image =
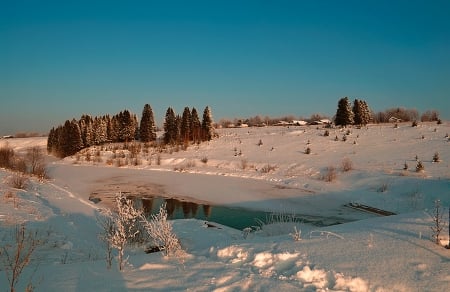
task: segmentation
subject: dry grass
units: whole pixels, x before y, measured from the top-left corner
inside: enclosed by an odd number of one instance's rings
[[[264,165],[261,169],[261,171],[260,169],[261,173],[269,173],[276,170],[277,166],[275,165],[266,164],[268,165]]]
[[[331,166],[327,167],[321,177],[322,180],[326,182],[333,182],[337,177],[337,172],[335,167],[334,166]]]
[[[352,161],[348,158],[344,158],[342,162],[342,170],[343,172],[347,172],[353,169],[353,165]]]

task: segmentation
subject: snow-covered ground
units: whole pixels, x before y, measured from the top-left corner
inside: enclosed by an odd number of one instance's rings
[[[329,136],[324,136],[326,129],[314,126],[231,129],[218,129],[219,138],[207,143],[189,146],[187,150],[170,149],[142,151],[133,159],[128,150],[121,150],[119,145],[107,145],[82,151],[79,155],[60,160],[48,157],[50,180],[45,182],[32,180],[26,191],[12,189],[6,182],[11,173],[0,169],[0,237],[6,245],[11,235],[9,226],[25,221],[48,242],[36,252],[36,259],[25,269],[18,291],[32,281],[38,291],[267,291],[278,289],[290,291],[446,291],[450,285],[450,251],[433,243],[431,239],[432,214],[435,199],[440,199],[444,209],[445,222],[450,202],[450,156],[448,135],[450,123],[443,124],[425,123],[413,128],[411,124],[389,125],[371,125],[367,128],[329,129]],[[319,228],[297,222],[297,228],[302,230],[300,241],[294,241],[291,235],[294,231],[292,226],[281,234],[268,236],[265,232],[253,232],[244,238],[242,231],[223,226],[219,228],[206,228],[204,221],[192,219],[173,220],[174,227],[187,254],[181,259],[165,258],[159,253],[145,254],[142,248],[130,247],[126,253],[129,257],[125,270],[119,272],[115,264],[111,270],[106,269],[105,248],[98,238],[99,229],[94,218],[98,208],[106,206],[109,199],[118,191],[179,198],[214,205],[226,205],[258,210],[339,218],[350,223]],[[46,138],[27,138],[2,140],[20,152],[33,145],[45,147]],[[343,205],[350,203],[358,203],[393,212],[399,215],[383,217],[354,210]],[[0,274],[0,287],[6,291],[7,282],[4,271]],[[325,180],[330,167],[334,168],[335,177],[330,183]],[[424,163],[424,172],[416,172],[416,158]],[[103,202],[96,204],[88,200],[90,196],[101,198]],[[449,243],[445,228],[442,237],[442,245]],[[352,166],[347,172],[342,169],[344,161]],[[441,161],[433,162],[433,155],[437,152]],[[309,146],[311,154],[305,153]]]

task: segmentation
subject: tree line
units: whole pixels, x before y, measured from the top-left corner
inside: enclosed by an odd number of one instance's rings
[[[142,113],[141,119],[139,124],[136,115],[127,110],[122,111],[114,116],[107,115],[94,117],[85,114],[79,119],[66,120],[64,124],[52,128],[49,133],[47,143],[47,151],[59,157],[64,157],[73,155],[82,149],[87,147],[109,143],[139,141],[146,143],[157,141],[157,129],[152,108],[149,104],[145,104]],[[196,108],[185,107],[182,115],[176,115],[174,110],[170,106],[167,110],[164,123],[164,132],[162,142],[166,144],[184,144],[192,142],[197,143],[211,140],[214,134],[213,122],[210,108],[208,105],[203,112],[203,118],[201,123]]]
[[[371,111],[366,101],[355,99],[352,105],[347,96],[338,100],[338,106],[334,120],[336,126],[358,125],[366,125],[371,122],[376,123],[386,123],[391,121],[390,118],[395,118],[395,120],[406,122],[414,121],[418,121],[420,117],[420,121],[425,122],[436,121],[440,121],[438,111],[434,110],[427,110],[420,116],[418,111],[414,109],[408,109],[399,107],[397,108],[392,108],[376,113]]]

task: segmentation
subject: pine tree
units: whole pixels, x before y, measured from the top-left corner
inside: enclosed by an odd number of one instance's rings
[[[344,97],[339,100],[338,104],[338,108],[336,114],[335,120],[335,124],[338,126],[345,126],[353,124],[353,118],[354,118],[350,102],[349,101],[348,97]]]
[[[149,104],[145,104],[142,114],[140,125],[140,140],[143,142],[148,142],[155,141],[156,139],[156,126],[155,126],[153,110]]]
[[[165,120],[164,125],[164,142],[167,144],[174,144],[176,141],[177,129],[175,113],[171,107],[169,107],[166,112]]]
[[[201,136],[201,124],[196,108],[193,108],[191,114],[191,124],[190,128],[191,132],[191,136],[194,143],[200,142]]]
[[[209,106],[206,106],[206,107],[204,110],[202,122],[202,135],[203,141],[208,141],[212,139],[214,131],[213,124],[212,115]]]
[[[180,129],[180,133],[181,139],[183,143],[188,143],[191,139],[192,134],[191,131],[190,126],[191,128],[191,112],[189,108],[190,107],[185,107],[182,115]]]

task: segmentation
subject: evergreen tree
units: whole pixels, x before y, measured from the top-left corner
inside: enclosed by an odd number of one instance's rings
[[[181,127],[182,119],[180,115],[176,115],[175,122],[176,126],[175,133],[175,141],[179,144],[183,143],[182,142],[181,131]]]
[[[105,118],[101,117],[95,117],[93,125],[93,132],[92,130],[93,136],[93,144],[96,145],[100,145],[106,142],[107,140],[107,124]]]
[[[83,147],[88,147],[92,145],[93,144],[92,139],[92,126],[93,120],[91,116],[89,115],[82,115],[82,116],[79,121],[79,128],[80,126],[81,135],[83,143]]]
[[[362,125],[366,125],[371,122],[372,118],[372,114],[370,109],[368,106],[367,102],[364,100],[360,102],[361,110],[361,117]]]
[[[353,124],[353,118],[354,118],[350,102],[349,101],[348,97],[344,97],[339,100],[338,105],[338,106],[335,118],[335,124],[338,126],[345,126]]]
[[[48,135],[47,144],[47,150],[48,154],[49,154],[53,153],[55,149],[54,148],[57,143],[57,139],[56,132],[55,128],[53,127],[50,131]]]
[[[175,113],[171,107],[169,107],[166,112],[164,126],[164,142],[167,144],[174,144],[176,141],[177,131],[177,127]]]
[[[124,110],[124,111],[119,113],[118,119],[119,125],[119,130],[118,134],[120,143],[121,142],[126,142],[134,140],[136,128],[137,121],[135,116],[131,114],[128,110]]]
[[[185,143],[189,142],[191,139],[191,113],[189,107],[185,107],[182,115],[180,129],[180,134],[182,142]]]
[[[109,141],[114,142],[118,142],[119,140],[119,133],[120,127],[118,119],[118,115],[114,115],[111,119],[109,125],[108,133],[108,137]]]
[[[59,141],[60,147],[60,151],[58,151],[61,157],[64,157],[73,155],[83,148],[83,145],[81,136],[81,132],[77,121],[74,119],[71,121],[67,120],[64,125],[62,129]]]
[[[214,131],[213,124],[212,115],[209,106],[206,106],[205,110],[204,108],[202,123],[202,131],[203,141],[208,141],[212,139]]]
[[[356,99],[355,98],[353,105],[354,123],[356,125],[363,125],[362,108],[362,104],[360,100]]]
[[[191,132],[191,136],[194,143],[200,142],[201,138],[201,123],[196,109],[195,106],[192,110],[191,115],[191,124],[190,128]]]
[[[151,107],[149,104],[145,104],[142,114],[140,125],[140,140],[143,142],[148,142],[155,141],[156,139],[156,128],[154,120],[154,115]]]

